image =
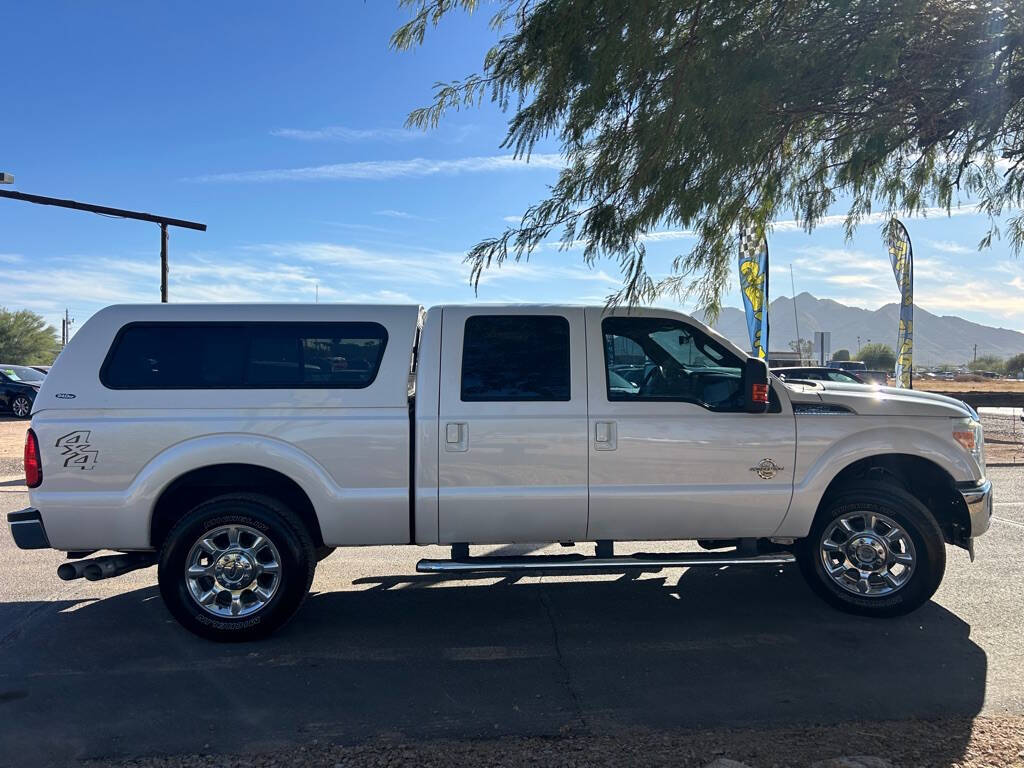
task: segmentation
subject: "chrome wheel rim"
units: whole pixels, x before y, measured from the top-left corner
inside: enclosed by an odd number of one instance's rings
[[[859,511],[841,515],[829,525],[821,538],[820,555],[825,573],[841,588],[857,596],[880,597],[893,594],[907,584],[913,575],[917,560],[913,541],[904,528],[892,518],[875,512]]]
[[[22,396],[14,400],[12,404],[12,408],[14,415],[20,418],[26,417],[31,412],[31,402]]]
[[[269,537],[252,527],[239,524],[231,524],[208,530],[194,544],[186,558],[185,577],[189,593],[198,606],[213,616],[234,618],[250,616],[261,610],[272,600],[280,585],[282,567],[278,550]]]

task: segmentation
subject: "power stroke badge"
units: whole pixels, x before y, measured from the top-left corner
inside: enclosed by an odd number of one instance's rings
[[[55,446],[61,449],[64,460],[63,465],[68,468],[77,468],[83,470],[90,470],[94,468],[98,457],[98,450],[92,447],[89,430],[78,430],[61,437],[56,441]]]
[[[755,472],[760,478],[765,480],[773,478],[779,472],[785,468],[777,464],[769,458],[765,458],[755,466],[750,468],[750,471]]]

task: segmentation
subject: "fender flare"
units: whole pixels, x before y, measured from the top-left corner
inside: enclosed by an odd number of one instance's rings
[[[836,477],[853,464],[866,458],[900,455],[910,455],[930,462],[954,479],[974,478],[976,471],[967,455],[931,432],[911,427],[890,426],[867,429],[838,440],[817,458],[800,479],[794,478],[794,490],[789,510],[773,536],[780,538],[802,538],[808,534],[815,516],[827,490]]]
[[[247,464],[275,471],[293,480],[310,500],[318,520],[321,525],[319,510],[337,508],[343,501],[342,491],[323,467],[312,457],[292,444],[272,437],[243,433],[222,433],[192,438],[170,446],[153,457],[138,473],[128,490],[126,502],[132,508],[145,510],[143,523],[148,538],[157,502],[174,481],[192,471],[219,464]]]

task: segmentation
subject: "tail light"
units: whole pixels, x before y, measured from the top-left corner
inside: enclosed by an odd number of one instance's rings
[[[37,437],[33,430],[29,429],[26,434],[24,450],[24,467],[26,483],[29,488],[37,488],[41,483],[43,478],[42,469]]]

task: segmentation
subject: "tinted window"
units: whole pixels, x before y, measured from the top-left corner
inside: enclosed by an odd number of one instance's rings
[[[13,381],[30,382],[40,383],[46,378],[44,374],[30,367],[17,365],[6,365],[0,364],[0,372]]]
[[[127,326],[119,333],[101,371],[101,381],[108,387],[118,389],[320,388],[360,388],[368,386],[376,376],[387,340],[386,330],[377,323],[138,323]]]
[[[461,396],[462,401],[569,401],[570,395],[569,320],[560,316],[522,315],[496,316],[479,315],[468,318],[465,325],[462,367]]]
[[[835,382],[850,383],[859,383],[859,380],[853,376],[842,372],[832,372],[828,374],[828,378]]]
[[[605,318],[602,324],[604,341],[608,397],[610,401],[633,400],[639,401],[662,400],[694,402],[716,410],[733,410],[743,407],[742,361],[733,353],[698,329],[680,321],[667,318],[637,317]]]

